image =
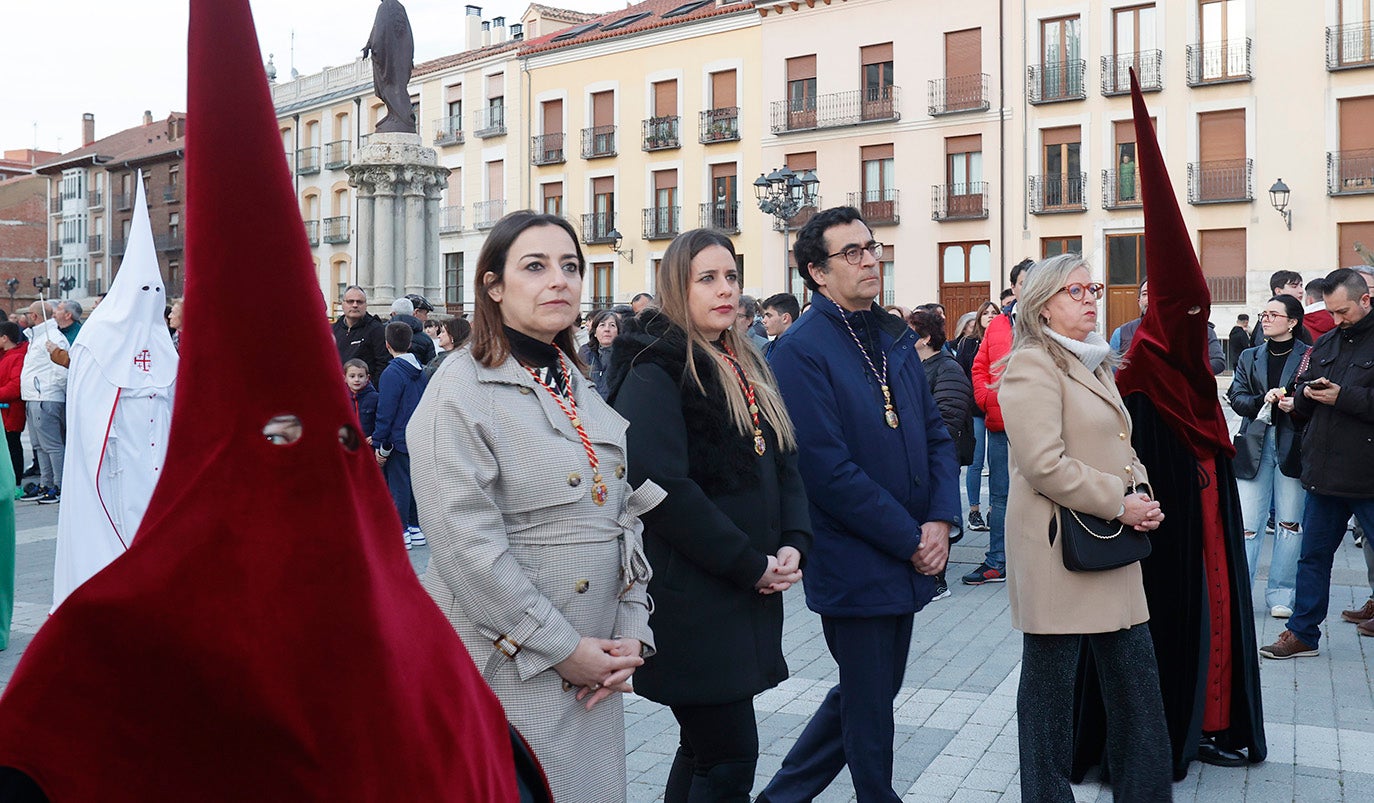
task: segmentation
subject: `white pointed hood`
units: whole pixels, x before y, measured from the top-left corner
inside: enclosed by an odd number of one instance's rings
[[[75,348],[84,349],[99,366],[101,372],[112,385],[125,388],[166,387],[175,381],[179,357],[165,322],[166,294],[156,255],[141,173],[136,184],[136,201],[124,259],[107,295],[82,326]]]

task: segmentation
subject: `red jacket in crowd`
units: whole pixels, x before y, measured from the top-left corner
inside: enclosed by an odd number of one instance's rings
[[[21,373],[29,343],[24,342],[0,356],[0,403],[9,404],[7,408],[0,412],[0,417],[5,432],[22,432],[26,423],[25,405],[21,399]]]
[[[1330,312],[1324,309],[1319,309],[1304,315],[1304,325],[1311,337],[1311,343],[1315,344],[1322,335],[1335,328],[1335,322]]]
[[[1003,368],[995,365],[1008,354],[1012,345],[1013,336],[1010,315],[1000,313],[990,322],[974,360],[972,374],[975,401],[985,414],[985,423],[988,430],[999,432],[1005,431],[1004,421],[997,390],[989,386],[1000,378]]]

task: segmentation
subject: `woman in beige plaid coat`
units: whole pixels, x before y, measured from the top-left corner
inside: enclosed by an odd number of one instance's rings
[[[412,481],[433,556],[423,583],[452,624],[544,768],[557,803],[602,803],[626,799],[626,770],[622,697],[632,673],[653,650],[646,587],[650,572],[643,555],[639,515],[661,501],[664,492],[650,482],[632,490],[626,478],[625,421],[607,405],[579,372],[571,335],[585,263],[572,228],[562,218],[519,211],[494,226],[478,260],[471,344],[446,361],[433,379],[407,430],[412,450]]]

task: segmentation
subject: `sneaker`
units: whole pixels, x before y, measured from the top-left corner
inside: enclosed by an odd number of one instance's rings
[[[968,516],[968,530],[976,532],[981,532],[988,531],[989,527],[979,510],[970,510]]]
[[[407,531],[403,530],[404,547],[408,551],[412,550],[412,539],[411,534]]]
[[[1293,614],[1291,607],[1283,605],[1275,605],[1270,608],[1270,613],[1271,617],[1282,620],[1290,618]]]
[[[47,489],[36,483],[30,483],[24,486],[24,493],[18,498],[22,501],[35,501],[44,496]]]
[[[413,546],[426,546],[427,542],[423,533],[418,529],[414,529],[409,534],[410,541]]]
[[[1284,630],[1274,644],[1259,649],[1259,654],[1263,657],[1271,659],[1288,659],[1296,657],[1314,657],[1319,654],[1319,650],[1306,644],[1298,639],[1290,630]]]
[[[1344,621],[1357,624],[1374,619],[1374,597],[1365,602],[1361,608],[1342,611],[1341,616]]]
[[[36,500],[38,504],[43,505],[60,504],[60,489],[55,487],[48,487],[42,497]]]
[[[978,567],[961,578],[962,582],[967,585],[981,585],[985,583],[998,583],[1005,582],[1006,578],[1005,571],[991,567],[982,562]]]
[[[952,596],[947,584],[943,579],[937,580],[937,584],[932,601],[937,601]]]

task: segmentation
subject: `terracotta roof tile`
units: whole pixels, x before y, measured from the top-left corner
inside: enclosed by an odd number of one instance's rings
[[[412,80],[429,74],[518,48],[523,43],[518,41],[507,41],[440,57],[415,65],[412,75]]]
[[[662,16],[694,0],[646,0],[625,8],[599,15],[593,21],[599,24],[593,29],[574,37],[557,41],[558,37],[567,35],[567,30],[553,32],[525,42],[519,55],[524,56],[616,37],[703,19],[754,10],[755,0],[745,0],[725,5],[718,5],[712,0],[687,13],[666,18]],[[648,13],[645,17],[621,28],[605,30],[608,25],[613,25],[616,21],[642,13]]]
[[[173,112],[168,117],[121,131],[98,140],[89,145],[66,153],[37,167],[39,171],[49,172],[64,165],[91,160],[102,162],[121,162],[146,159],[184,148],[186,112]],[[168,121],[171,117],[183,120],[182,136],[173,140],[167,140]]]

